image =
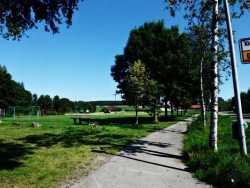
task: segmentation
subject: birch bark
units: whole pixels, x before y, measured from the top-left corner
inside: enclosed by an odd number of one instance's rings
[[[219,8],[219,1],[217,0],[213,0],[213,13],[212,28],[213,36],[212,34],[213,39],[212,50],[213,55],[212,64],[212,83],[211,90],[212,88],[211,95],[211,120],[210,131],[209,144],[212,149],[216,152],[218,151],[217,141],[218,129],[218,93],[219,89],[218,74],[218,56],[219,38],[218,34],[219,26],[218,20]]]

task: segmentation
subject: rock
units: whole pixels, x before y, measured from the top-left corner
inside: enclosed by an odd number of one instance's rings
[[[35,128],[40,128],[42,125],[36,122],[32,122],[32,127]]]

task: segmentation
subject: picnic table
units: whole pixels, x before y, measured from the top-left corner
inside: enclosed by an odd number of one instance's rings
[[[82,124],[89,125],[90,125],[94,122],[91,122],[91,118],[89,117],[71,117],[72,121],[73,119],[74,125],[84,125]]]

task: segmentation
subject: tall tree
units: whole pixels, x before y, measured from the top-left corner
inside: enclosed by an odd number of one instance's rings
[[[32,97],[32,104],[33,106],[37,106],[37,102],[38,98],[37,94],[33,94]]]
[[[39,97],[37,102],[40,107],[42,111],[43,116],[44,115],[48,115],[48,112],[51,108],[52,110],[52,100],[50,96],[48,95],[42,95]]]
[[[164,96],[165,102],[171,101],[171,104],[175,104],[175,107],[179,108],[187,105],[186,101],[190,101],[194,98],[195,92],[192,92],[195,86],[193,76],[193,71],[195,64],[193,64],[192,57],[191,43],[188,35],[180,33],[177,27],[173,27],[169,29],[164,27],[164,23],[161,21],[157,22],[146,23],[142,26],[131,31],[126,47],[125,47],[123,55],[116,56],[116,60],[115,64],[111,69],[114,80],[118,82],[118,92],[124,93],[126,86],[126,79],[124,79],[129,72],[129,68],[133,63],[139,59],[145,66],[147,77],[145,100],[144,104],[149,106],[153,113],[156,123],[158,120],[158,115],[157,110],[162,99]]]
[[[59,96],[55,96],[53,99],[53,109],[58,113],[60,109],[60,104],[61,106],[60,101],[60,97]]]
[[[12,80],[12,77],[8,72],[5,66],[0,66],[0,108],[6,108],[9,106],[30,106],[32,102],[32,96],[30,92],[25,89],[23,84],[21,83],[15,82],[17,81]]]

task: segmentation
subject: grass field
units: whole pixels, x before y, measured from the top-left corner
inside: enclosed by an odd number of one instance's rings
[[[87,173],[93,158],[101,152],[106,153],[115,153],[123,148],[123,146],[143,137],[152,132],[167,127],[175,121],[162,122],[156,125],[152,124],[149,116],[143,113],[140,119],[143,124],[138,128],[131,124],[132,113],[119,113],[107,115],[99,114],[92,117],[99,119],[106,119],[109,124],[92,127],[85,125],[74,125],[69,116],[27,117],[18,118],[14,121],[12,118],[4,119],[0,126],[0,188],[15,187],[21,188],[34,187],[56,187],[68,179],[72,179],[76,170],[82,175]],[[31,128],[32,121],[39,122],[43,126],[39,128]],[[119,120],[114,124],[109,120]]]
[[[232,118],[229,116],[220,116],[219,121],[219,129],[218,142],[219,152],[215,154],[210,150],[208,148],[208,142],[209,128],[203,129],[201,126],[201,122],[199,119],[195,122],[189,127],[189,131],[186,137],[185,142],[185,151],[188,156],[187,163],[191,171],[195,172],[195,176],[202,180],[220,187],[228,187],[226,188],[237,187],[250,187],[250,157],[241,157],[240,152],[239,145],[237,141],[232,138],[232,133],[231,128]],[[246,131],[247,139],[247,143],[248,149],[250,152],[250,127]]]

